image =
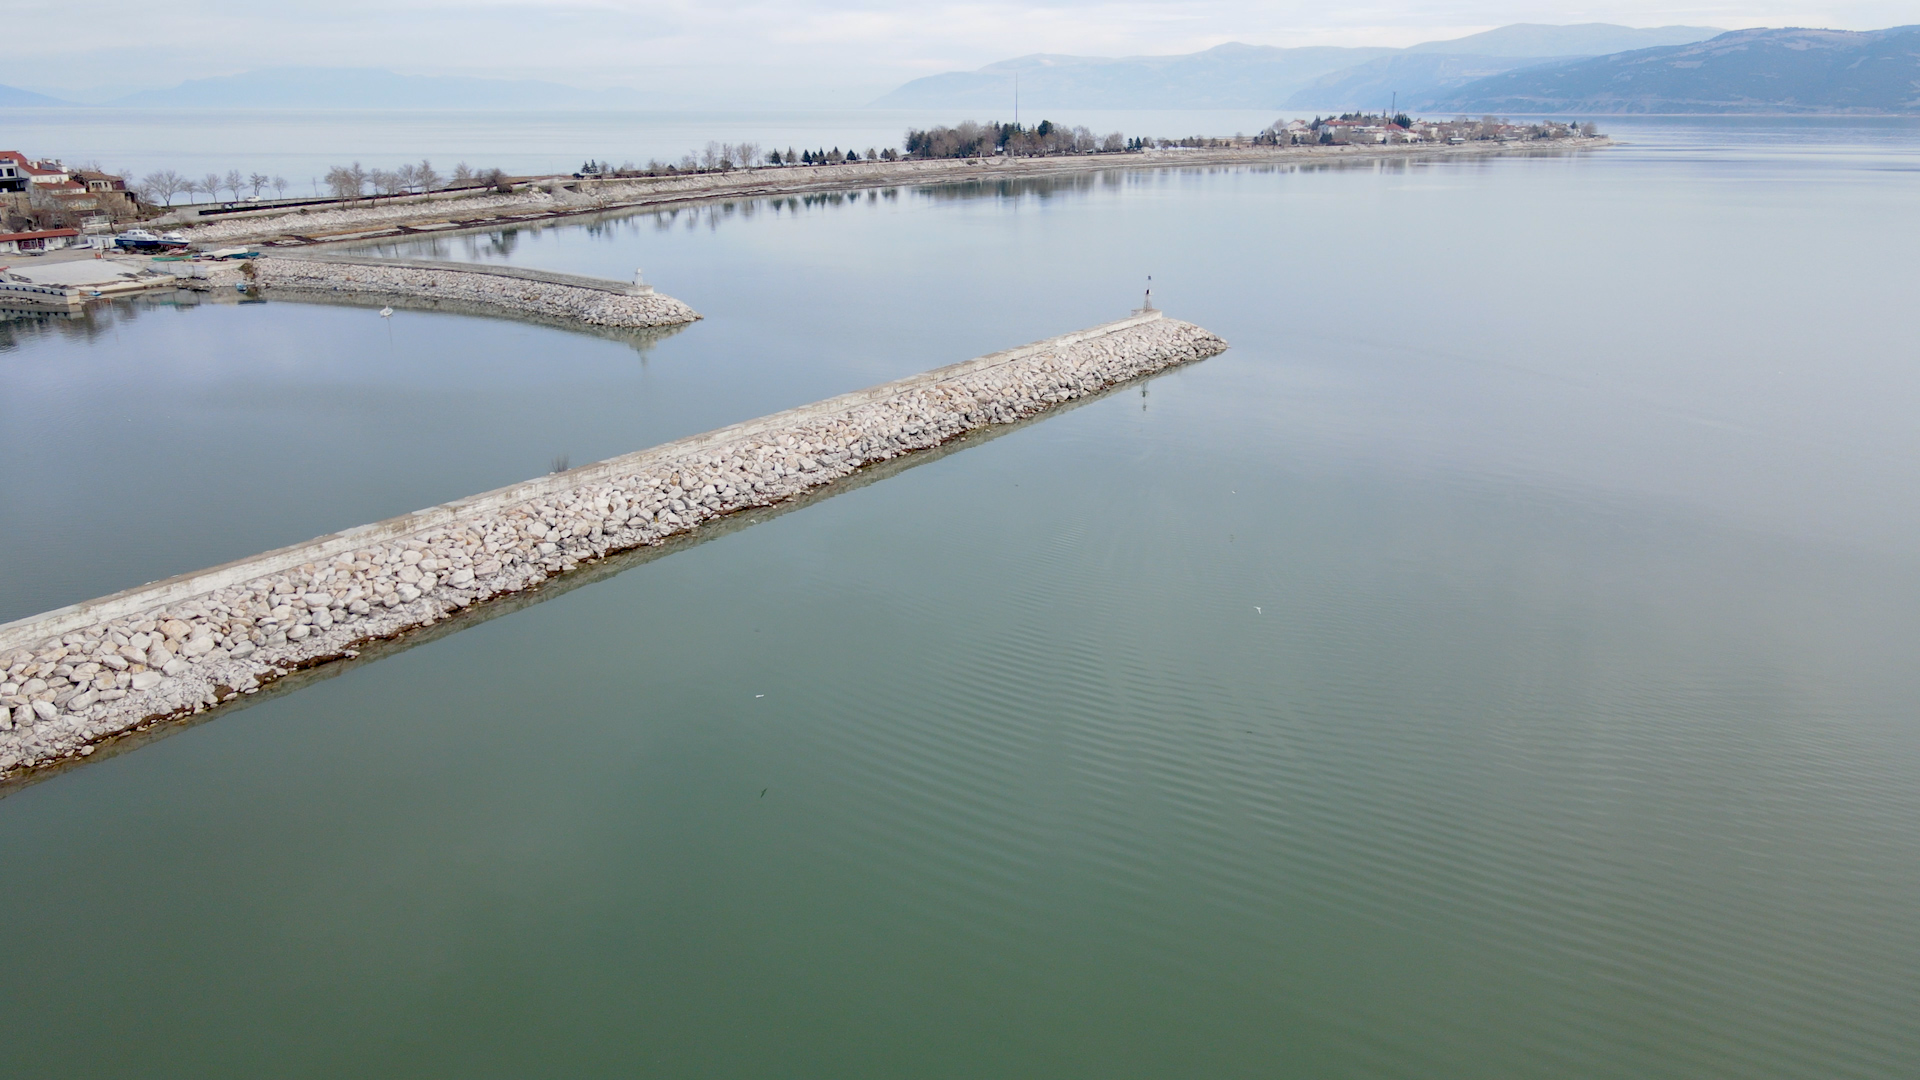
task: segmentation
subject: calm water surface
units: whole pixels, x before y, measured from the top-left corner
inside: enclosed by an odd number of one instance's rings
[[[773,203],[415,244],[405,251],[623,276],[637,266],[708,319],[656,343],[611,340],[492,320],[289,304],[114,307],[77,324],[7,323],[0,350],[0,619],[540,473],[561,453],[578,463],[1123,314],[1151,273],[1160,305],[1230,339],[1226,355],[0,800],[13,1058],[27,1075],[491,1075],[1897,1077],[1920,1069],[1920,540],[1920,376],[1900,313],[1913,290],[1920,135],[1910,125],[1638,125],[1633,146],[1593,156],[1300,172],[1200,171]]]

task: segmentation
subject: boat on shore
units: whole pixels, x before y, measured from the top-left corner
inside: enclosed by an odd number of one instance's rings
[[[176,232],[157,234],[145,229],[132,228],[115,236],[114,243],[118,249],[132,251],[154,251],[180,249],[186,248],[190,243],[183,234]]]

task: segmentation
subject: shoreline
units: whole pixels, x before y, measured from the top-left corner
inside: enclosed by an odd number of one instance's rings
[[[352,660],[373,643],[402,639],[472,607],[515,597],[619,555],[699,536],[722,522],[818,494],[885,463],[910,458],[972,434],[1023,422],[1134,380],[1215,355],[1227,344],[1199,327],[1148,312],[563,472],[0,625],[0,794],[37,771],[86,758],[105,742],[182,721],[252,695],[298,672]]]
[[[1057,176],[1123,170],[1287,164],[1333,165],[1395,159],[1447,159],[1582,151],[1614,145],[1607,135],[1575,139],[1469,143],[1457,146],[1421,144],[1186,149],[1026,158],[926,159],[815,166],[779,166],[650,178],[595,179],[537,178],[515,194],[460,195],[428,193],[376,206],[289,213],[269,209],[182,228],[195,245],[255,243],[282,248],[322,246],[417,235],[455,235],[606,212],[672,208],[719,200],[854,190],[889,186]]]

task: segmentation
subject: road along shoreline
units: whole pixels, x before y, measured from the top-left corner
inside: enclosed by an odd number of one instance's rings
[[[727,517],[802,497],[878,464],[939,446],[974,431],[1014,423],[1139,377],[1218,354],[1227,344],[1198,327],[1147,310],[1132,317],[260,555],[0,626],[0,782],[90,755],[109,740],[183,720],[302,671],[353,658],[367,644],[405,636],[479,603],[512,596],[620,553],[667,543]]]
[[[298,258],[270,256],[222,264],[181,282],[189,286],[218,289],[237,287],[267,295],[285,293],[312,300],[385,298],[434,305],[445,303],[556,322],[619,329],[641,329],[683,325],[702,317],[682,301],[659,293],[638,280],[631,283],[513,267],[330,255],[305,254]]]
[[[1266,165],[1332,166],[1393,159],[1438,160],[1590,150],[1612,145],[1606,136],[1514,142],[1476,141],[1458,145],[1418,144],[1205,148],[1028,158],[914,159],[815,166],[772,167],[660,177],[595,180],[541,179],[523,191],[471,195],[423,194],[372,206],[308,207],[291,212],[267,209],[182,229],[193,243],[206,247],[245,242],[291,247],[357,242],[411,235],[439,235],[497,229],[613,210],[663,209],[719,200],[866,189],[891,186],[1059,176],[1119,170]]]

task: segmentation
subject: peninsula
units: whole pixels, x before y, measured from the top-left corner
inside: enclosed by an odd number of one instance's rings
[[[1117,170],[1263,165],[1328,166],[1395,158],[1455,158],[1593,149],[1610,145],[1609,138],[1565,126],[1545,138],[1511,125],[1487,124],[1495,133],[1476,138],[1443,135],[1409,140],[1383,130],[1334,134],[1331,121],[1323,143],[1317,128],[1310,142],[1279,128],[1252,138],[1188,140],[1203,145],[1158,147],[1113,153],[901,159],[734,169],[636,177],[532,177],[513,180],[508,191],[463,189],[381,199],[370,204],[352,201],[303,206],[246,208],[181,222],[186,238],[200,248],[245,243],[287,248],[415,235],[487,230],[608,211],[668,208],[724,200],[910,185],[1048,177]]]

